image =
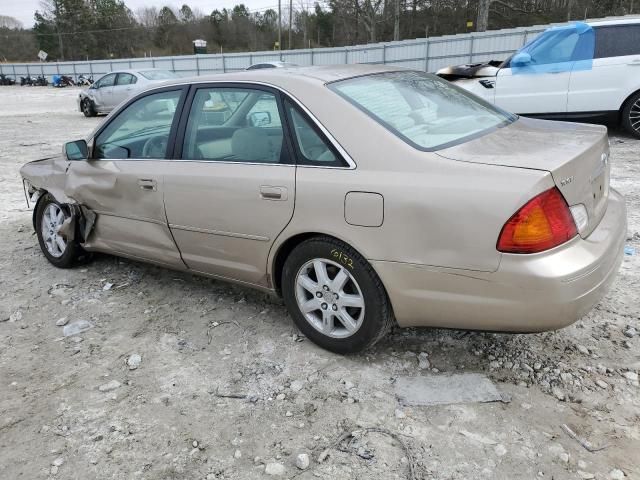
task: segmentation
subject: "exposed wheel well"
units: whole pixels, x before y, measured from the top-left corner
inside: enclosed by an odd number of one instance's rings
[[[337,237],[328,234],[317,232],[307,232],[305,233],[295,235],[286,240],[279,248],[277,253],[274,258],[273,264],[272,277],[275,289],[279,296],[281,293],[282,274],[285,262],[290,253],[301,243],[311,238],[318,237],[328,237],[344,243],[349,243]],[[357,249],[351,245],[350,246],[357,251]],[[365,260],[365,256],[361,254]]]

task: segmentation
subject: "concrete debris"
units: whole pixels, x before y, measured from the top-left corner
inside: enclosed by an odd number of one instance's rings
[[[638,374],[635,372],[631,371],[627,371],[623,373],[623,376],[627,379],[631,381],[638,381]]]
[[[23,316],[22,312],[18,310],[9,316],[9,322],[14,322],[22,320]]]
[[[301,470],[306,470],[310,465],[310,459],[309,455],[305,453],[301,453],[296,456],[296,460],[295,463],[297,468]]]
[[[285,474],[286,470],[283,464],[275,462],[270,462],[272,463],[267,463],[265,469],[265,474],[272,476],[281,476]]]
[[[501,401],[506,401],[490,379],[483,375],[474,373],[464,373],[462,374],[447,374],[416,377],[397,377],[395,384],[395,391],[400,404],[407,406],[422,406],[467,403],[479,403]]]
[[[139,354],[132,354],[127,360],[127,365],[130,370],[134,370],[138,368],[141,364],[142,358]]]
[[[633,338],[633,337],[637,336],[638,333],[636,328],[632,327],[630,327],[624,331],[624,335],[629,338]]]
[[[114,390],[120,387],[121,383],[116,380],[111,380],[111,381],[107,383],[102,385],[98,388],[100,392],[109,392]]]
[[[611,470],[609,474],[609,479],[612,480],[622,480],[626,477],[625,473],[621,470],[616,468],[616,469]]]
[[[65,326],[68,322],[69,321],[68,317],[60,317],[56,322],[56,326]]]
[[[431,364],[428,358],[428,354],[425,352],[421,352],[418,356],[418,366],[421,370],[425,370],[431,368]]]
[[[92,328],[93,326],[89,321],[85,320],[81,320],[74,322],[64,326],[63,331],[63,335],[66,337],[75,335],[80,334]]]

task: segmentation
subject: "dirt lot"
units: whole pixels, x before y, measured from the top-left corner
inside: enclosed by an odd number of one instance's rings
[[[72,270],[59,270],[49,265],[37,246],[18,173],[21,163],[59,152],[63,141],[87,135],[102,119],[85,119],[75,108],[76,89],[0,87],[0,247],[0,394],[0,478],[5,479],[251,479],[280,474],[281,478],[426,479],[599,479],[640,478],[640,390],[638,382],[640,337],[631,327],[640,328],[640,142],[618,132],[612,133],[612,185],[626,195],[629,212],[628,252],[612,290],[594,310],[574,325],[557,332],[534,335],[504,335],[435,330],[398,330],[374,350],[345,358],[322,351],[298,334],[281,303],[247,289],[107,256]],[[429,378],[466,372],[485,374],[509,401],[414,407],[400,406],[395,393],[396,379],[405,376]],[[80,335],[64,337],[58,320],[88,321],[94,326]],[[296,467],[299,453],[311,457],[306,470]],[[342,433],[355,432],[336,444]],[[573,439],[562,426],[576,433]]]

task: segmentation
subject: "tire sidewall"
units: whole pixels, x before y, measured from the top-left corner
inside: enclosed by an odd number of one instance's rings
[[[83,108],[82,109],[83,113],[86,117],[90,117],[94,116],[95,112],[95,108],[94,110],[91,100],[87,98],[85,98],[82,103]]]
[[[67,246],[65,251],[61,257],[55,257],[50,254],[46,247],[42,233],[42,221],[45,210],[49,205],[54,204],[58,206],[65,212],[65,208],[50,195],[46,194],[38,203],[36,210],[36,233],[40,247],[44,255],[50,263],[59,268],[67,268],[73,265],[76,258],[77,248],[75,240],[67,240]]]
[[[343,246],[336,242],[330,242],[319,239],[313,239],[304,242],[294,249],[286,261],[283,269],[282,282],[282,290],[284,301],[295,323],[304,335],[320,346],[333,352],[343,354],[356,352],[365,348],[376,341],[384,325],[383,312],[387,309],[383,303],[386,298],[386,292],[380,292],[380,288],[371,272],[371,268],[365,260],[351,248]],[[359,329],[352,335],[346,338],[334,338],[326,336],[314,328],[306,319],[300,310],[296,298],[296,277],[301,267],[309,261],[314,259],[324,259],[337,263],[347,270],[357,282],[363,296],[365,304],[365,317]]]
[[[623,112],[623,116],[622,121],[623,125],[627,131],[629,133],[635,137],[640,139],[640,131],[635,130],[632,126],[630,116],[632,106],[640,99],[640,92],[632,96],[626,104]]]

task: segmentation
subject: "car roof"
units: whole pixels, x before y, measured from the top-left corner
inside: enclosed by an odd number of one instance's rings
[[[402,70],[405,70],[399,67],[379,65],[357,64],[350,64],[346,65],[318,66],[246,70],[224,73],[181,78],[164,82],[162,86],[190,83],[201,83],[226,81],[259,82],[271,84],[278,86],[289,85],[293,82],[325,84],[331,82],[365,75]]]
[[[640,24],[640,16],[636,16],[634,17],[624,17],[608,19],[598,20],[585,22],[591,26],[612,26],[617,25]]]

